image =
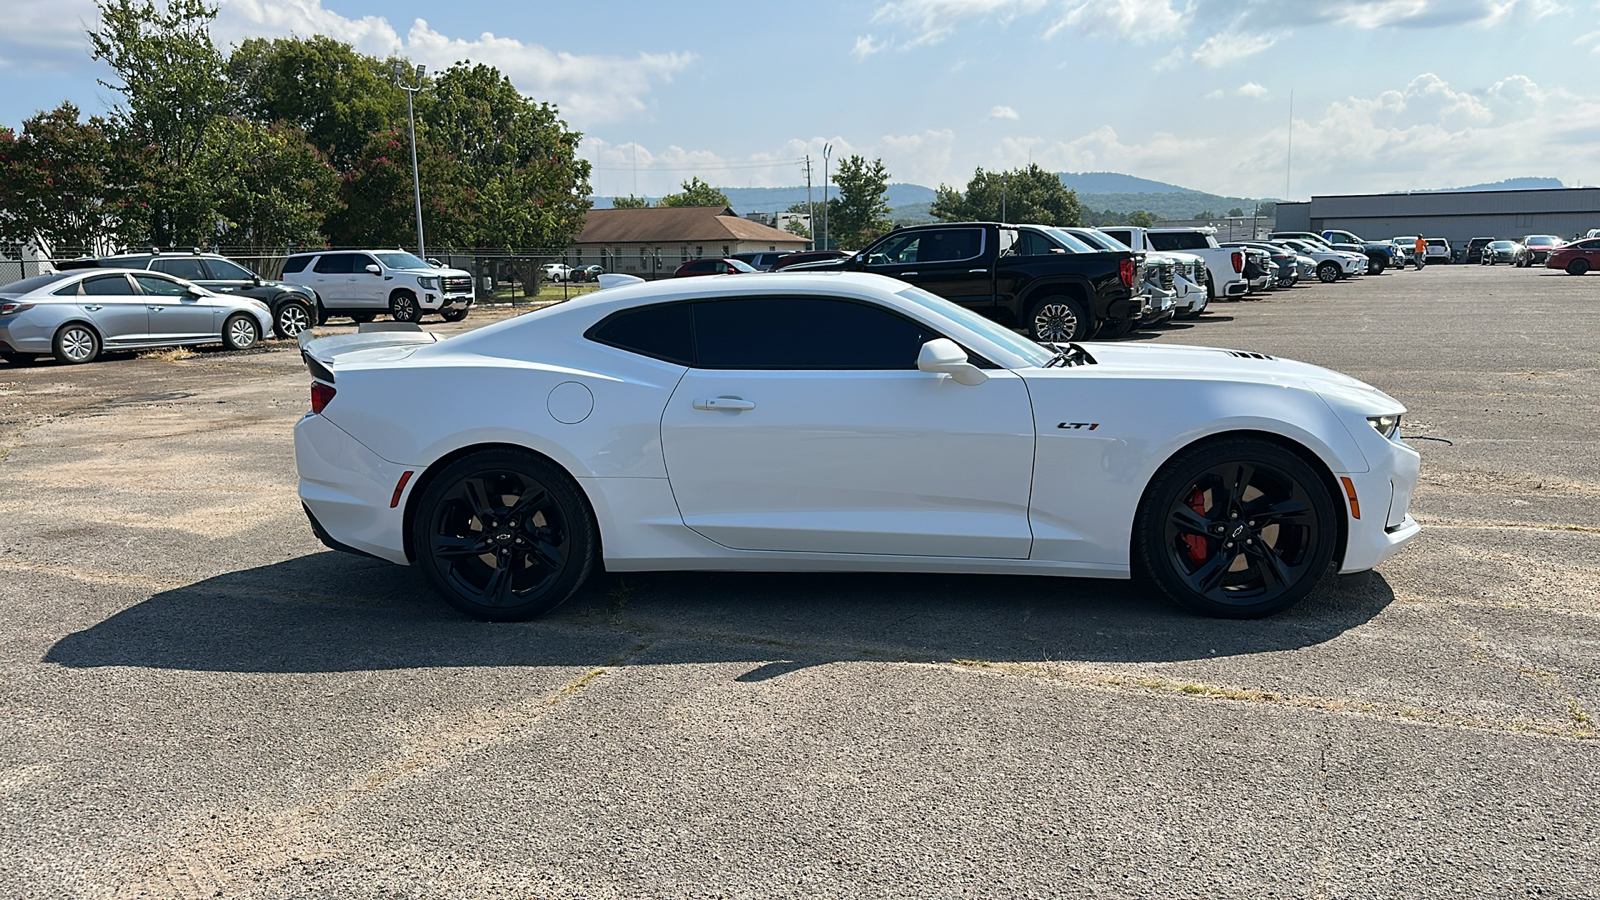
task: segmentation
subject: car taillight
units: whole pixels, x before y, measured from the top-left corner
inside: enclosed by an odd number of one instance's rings
[[[1243,254],[1240,252],[1234,252],[1231,256],[1232,267],[1236,273],[1241,273],[1243,269]]]
[[[313,382],[311,386],[311,410],[313,414],[320,414],[336,394],[336,390],[333,386],[320,382]]]
[[[0,302],[0,316],[6,316],[16,314],[31,308],[34,304],[30,303],[16,302],[6,301],[8,302]]]
[[[1125,287],[1131,288],[1134,282],[1135,266],[1135,262],[1131,259],[1124,259],[1120,261],[1119,272],[1122,283]]]

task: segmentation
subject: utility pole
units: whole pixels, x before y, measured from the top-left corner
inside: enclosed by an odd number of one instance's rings
[[[828,216],[829,194],[829,161],[831,154],[831,143],[826,143],[824,149],[824,198],[822,222],[822,232],[823,236],[822,249],[831,249],[828,240]]]
[[[1007,173],[1001,173],[1002,189],[1002,208],[1000,220],[1003,224],[1007,221],[1006,217],[1007,213]]]
[[[805,158],[807,186],[807,195],[808,217],[807,229],[813,236],[813,249],[815,246],[815,230],[816,225],[815,210],[812,194],[812,171],[809,153]]]
[[[410,135],[417,239],[417,257],[426,260],[422,208],[420,198],[420,180],[416,142],[413,98],[423,87],[423,79],[426,70],[424,65],[418,64],[415,69],[415,86],[408,87],[403,80],[408,74],[402,61],[395,60],[392,70],[399,88],[406,92],[408,104],[408,119]]]

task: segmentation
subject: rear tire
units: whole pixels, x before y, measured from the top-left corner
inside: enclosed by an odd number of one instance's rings
[[[58,362],[67,365],[87,364],[97,358],[101,350],[101,343],[98,334],[88,325],[76,322],[65,325],[56,333],[53,343],[53,355]]]
[[[278,338],[291,340],[296,339],[300,333],[310,329],[314,324],[314,312],[305,304],[298,301],[285,301],[278,309],[274,316],[274,333]]]
[[[597,541],[596,526],[585,499],[570,477],[558,467],[524,450],[499,449],[477,452],[449,464],[432,479],[418,500],[410,527],[416,561],[430,583],[452,607],[472,617],[492,621],[521,621],[543,614],[575,594],[593,567]]]
[[[1043,298],[1034,305],[1028,316],[1028,328],[1030,337],[1037,342],[1064,342],[1086,340],[1094,327],[1094,323],[1085,304],[1079,298],[1062,295],[1051,295]]]
[[[1571,260],[1564,269],[1570,275],[1583,275],[1590,269],[1590,265],[1587,260],[1579,258]]]
[[[1301,457],[1278,445],[1252,438],[1225,438],[1191,447],[1170,460],[1153,478],[1140,503],[1133,532],[1134,551],[1147,575],[1175,602],[1200,614],[1228,618],[1261,618],[1281,611],[1304,599],[1328,571],[1337,539],[1337,508],[1319,476]]]

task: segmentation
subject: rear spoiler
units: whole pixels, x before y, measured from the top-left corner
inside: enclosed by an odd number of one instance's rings
[[[330,383],[334,381],[332,369],[338,357],[352,352],[387,347],[431,344],[444,338],[422,330],[416,323],[367,323],[359,326],[359,333],[316,337],[308,330],[302,332],[297,340],[302,356],[313,376]]]

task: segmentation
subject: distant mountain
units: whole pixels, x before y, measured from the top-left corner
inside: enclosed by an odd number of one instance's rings
[[[1245,215],[1250,215],[1258,201],[1251,198],[1229,197],[1193,191],[1154,193],[1087,193],[1080,191],[1078,195],[1079,202],[1088,210],[1126,213],[1141,210],[1151,213],[1158,219],[1190,219],[1199,217],[1199,213],[1208,213],[1213,217],[1223,217],[1233,208],[1240,208]]]
[[[1485,183],[1460,187],[1416,191],[1417,193],[1428,192],[1464,192],[1481,191],[1558,189],[1566,187],[1560,179],[1547,177],[1518,177],[1491,183]]]
[[[1065,186],[1082,194],[1176,194],[1185,193],[1198,194],[1202,192],[1167,183],[1111,172],[1063,173],[1056,173]]]

